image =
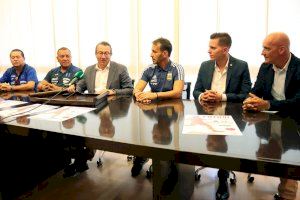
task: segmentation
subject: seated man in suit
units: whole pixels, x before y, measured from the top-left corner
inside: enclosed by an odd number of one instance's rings
[[[251,88],[251,82],[249,73],[248,64],[244,61],[232,57],[229,53],[232,41],[230,35],[227,33],[215,33],[210,36],[209,48],[208,52],[211,60],[203,62],[201,65],[193,93],[194,98],[202,101],[215,102],[225,101],[236,102],[242,102],[246,97]]]
[[[81,93],[88,89],[88,93],[96,93],[98,94],[106,92],[110,95],[131,95],[133,90],[132,80],[129,76],[127,69],[124,65],[111,61],[112,50],[111,45],[107,42],[103,41],[96,45],[95,53],[98,63],[86,68],[84,78],[76,84],[76,91],[81,92]],[[69,92],[75,92],[75,86],[69,86]]]
[[[27,64],[25,62],[25,57],[23,52],[19,49],[15,49],[10,52],[10,59],[13,66],[11,68],[7,69],[3,75],[0,79],[0,90],[5,91],[19,91],[32,90],[36,89],[36,86],[38,82],[38,80],[35,69]]]
[[[229,53],[232,41],[230,35],[227,33],[213,33],[210,37],[208,52],[211,60],[203,62],[201,65],[193,93],[194,98],[197,99],[203,103],[215,103],[224,101],[233,102],[241,102],[245,99],[251,88],[251,83],[248,66],[247,62],[232,57]],[[227,180],[229,176],[229,172],[225,170],[219,170],[218,174],[219,178],[219,187],[216,195],[218,199],[227,199],[229,196],[228,186]]]
[[[164,99],[181,98],[182,92],[184,85],[184,71],[182,66],[171,61],[170,57],[172,50],[172,45],[168,39],[162,38],[158,38],[152,42],[152,51],[151,56],[153,63],[144,70],[141,78],[138,82],[133,92],[135,97],[137,101],[144,103],[148,103],[153,100],[160,99]],[[131,172],[133,177],[139,175],[144,163],[147,160],[141,157],[136,157]],[[152,91],[149,92],[143,92],[148,82]]]
[[[294,109],[299,108],[300,96],[300,59],[293,55],[290,51],[290,42],[289,37],[284,33],[276,32],[268,35],[263,42],[263,49],[262,54],[266,60],[260,67],[255,84],[250,93],[250,97],[245,100],[243,104],[243,109],[252,111],[275,110],[289,113]],[[279,194],[275,195],[275,199],[295,199],[297,191],[298,185],[297,181],[283,178],[280,178],[280,183],[278,187]]]
[[[55,68],[49,71],[44,79],[38,85],[38,90],[41,91],[49,91],[60,90],[65,86],[67,86],[74,76],[76,72],[80,71],[81,69],[77,67],[72,65],[72,59],[71,52],[68,48],[64,47],[61,47],[57,52],[57,59],[61,66]]]

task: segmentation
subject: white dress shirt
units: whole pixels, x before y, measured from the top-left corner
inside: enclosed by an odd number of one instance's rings
[[[274,75],[274,81],[272,87],[271,93],[273,97],[277,100],[285,100],[285,85],[286,75],[289,63],[290,63],[291,57],[291,53],[290,56],[287,62],[283,68],[281,69],[273,65]]]
[[[97,66],[99,65],[97,63],[95,67],[96,68],[95,85],[95,93],[99,93],[101,90],[106,89],[107,82],[109,71],[110,65],[110,61],[107,66],[103,69],[101,69]]]
[[[215,69],[213,75],[211,86],[211,90],[222,94],[222,101],[227,101],[227,97],[225,93],[226,89],[227,72],[228,70],[229,59],[228,59],[225,66],[224,70],[221,72],[215,61]],[[204,93],[201,93],[198,98],[199,102],[200,101],[203,94]]]

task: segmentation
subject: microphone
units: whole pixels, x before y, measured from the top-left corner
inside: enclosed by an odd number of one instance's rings
[[[66,87],[69,86],[73,85],[74,83],[83,78],[84,74],[82,70],[79,71],[74,74],[74,75],[73,79],[67,84],[65,84]]]

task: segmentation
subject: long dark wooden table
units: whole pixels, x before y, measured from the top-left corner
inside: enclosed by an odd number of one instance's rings
[[[272,176],[283,177],[300,180],[300,151],[299,118],[297,114],[290,114],[242,113],[241,104],[235,103],[227,103],[224,114],[231,115],[242,132],[242,136],[228,136],[194,135],[182,134],[183,123],[185,115],[192,114],[207,114],[207,110],[202,107],[198,102],[185,100],[169,100],[156,102],[146,105],[135,102],[132,97],[119,97],[109,101],[107,106],[63,122],[42,121],[31,118],[29,124],[21,124],[16,121],[1,125],[1,129],[16,129],[15,133],[26,131],[39,133],[48,132],[75,136],[83,139],[86,146],[92,149],[96,149],[151,158],[153,159],[153,190],[154,198],[159,198],[159,192],[162,185],[161,170],[161,161],[174,161],[185,165],[179,166],[190,177],[186,182],[193,183],[194,176],[191,172],[194,165],[205,166]]]

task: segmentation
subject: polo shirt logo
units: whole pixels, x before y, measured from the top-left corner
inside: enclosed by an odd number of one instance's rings
[[[172,72],[168,72],[167,75],[167,80],[170,81],[172,80]]]
[[[58,77],[56,76],[51,79],[51,83],[55,84],[58,83]]]
[[[68,78],[63,78],[63,84],[65,85],[69,83],[70,81],[70,79]]]
[[[158,83],[157,81],[157,77],[155,74],[150,81],[150,84],[155,85],[159,84]]]

